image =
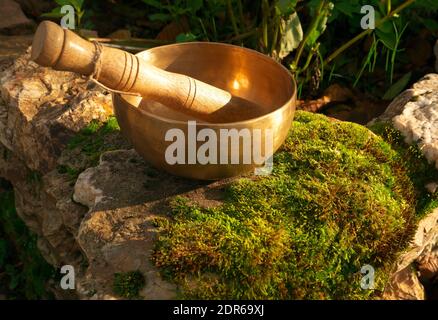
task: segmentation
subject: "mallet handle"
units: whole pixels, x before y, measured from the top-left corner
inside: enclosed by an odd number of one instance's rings
[[[168,72],[155,67],[127,52],[118,49],[101,46],[83,39],[71,31],[64,29],[51,21],[44,21],[39,26],[33,39],[31,59],[42,66],[51,67],[56,70],[70,71],[89,76],[94,75],[95,79],[107,87],[118,91],[139,93],[143,96],[161,103],[167,106],[198,117],[208,121],[220,122],[231,120],[223,118],[227,113],[217,111],[227,105],[233,104],[236,99],[228,92],[185,75]],[[215,116],[210,115],[215,112]]]

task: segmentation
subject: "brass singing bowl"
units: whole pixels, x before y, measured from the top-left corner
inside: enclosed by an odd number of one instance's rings
[[[253,50],[226,44],[206,42],[192,42],[158,47],[138,53],[140,57],[155,66],[170,71],[187,75],[228,91],[234,95],[255,103],[263,109],[262,115],[251,119],[229,123],[206,123],[144,98],[121,94],[113,94],[113,103],[116,117],[119,123],[122,133],[133,145],[136,151],[154,167],[182,177],[205,180],[215,180],[234,176],[249,172],[260,166],[252,156],[250,163],[243,161],[244,152],[252,152],[255,143],[253,138],[250,151],[244,144],[244,139],[240,137],[238,150],[228,140],[228,161],[220,161],[220,155],[224,150],[220,149],[220,129],[236,130],[240,133],[249,130],[252,139],[258,129],[261,140],[259,147],[262,152],[265,150],[266,130],[271,130],[273,137],[272,151],[275,152],[282,144],[286,138],[294,117],[296,97],[296,84],[288,70],[272,59]],[[218,138],[217,145],[217,163],[189,163],[188,154],[191,150],[188,146],[188,120],[196,120],[196,133],[205,128],[212,129]],[[166,141],[166,133],[173,129],[180,129],[185,135],[185,159],[183,163],[169,164],[165,156],[167,148],[176,140]],[[239,163],[232,163],[232,152],[239,152]],[[196,141],[197,148],[206,142]],[[263,154],[267,158],[272,154]]]

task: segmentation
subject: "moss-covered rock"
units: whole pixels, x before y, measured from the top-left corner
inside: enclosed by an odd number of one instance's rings
[[[100,155],[104,152],[128,147],[129,145],[125,139],[120,134],[120,128],[116,119],[114,116],[110,116],[105,122],[100,122],[96,120],[91,121],[88,125],[81,130],[70,140],[58,161],[57,171],[61,174],[65,174],[74,182],[82,171],[89,167],[97,165]]]
[[[387,142],[364,127],[351,123],[331,121],[323,116],[298,111],[290,134],[281,150],[275,154],[273,175],[265,177],[241,178],[227,188],[224,204],[213,208],[205,208],[180,197],[173,200],[171,216],[156,221],[161,231],[153,257],[155,263],[167,277],[180,285],[182,296],[192,298],[273,299],[356,299],[378,296],[385,283],[395,256],[407,246],[419,217],[436,204],[437,195],[425,195],[423,184],[428,179],[437,179],[437,174],[413,148],[402,148],[397,138]],[[375,290],[362,290],[360,268],[370,264],[375,270]],[[380,127],[375,131],[389,133],[387,129]]]

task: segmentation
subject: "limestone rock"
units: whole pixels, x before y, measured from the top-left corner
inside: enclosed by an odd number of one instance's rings
[[[424,283],[431,283],[438,279],[438,246],[435,246],[428,255],[422,255],[418,260],[417,258],[418,267],[420,278]]]
[[[70,138],[94,119],[104,122],[112,113],[111,103],[109,95],[94,86],[94,84],[73,74],[55,71],[40,67],[29,61],[29,53],[20,56],[4,70],[0,68],[0,176],[10,181],[13,185],[17,212],[32,232],[38,235],[38,246],[46,260],[54,266],[69,264],[76,266],[79,274],[80,266],[84,259],[75,237],[87,208],[72,201],[73,186],[71,179],[68,175],[59,173],[57,169],[58,162]],[[12,57],[20,55],[23,47],[9,46]]]
[[[418,279],[415,273],[410,267],[406,267],[406,268],[394,274],[392,278],[391,283],[384,295],[384,298],[388,300],[425,300],[425,295],[424,288]]]
[[[20,5],[16,2],[12,0],[0,0],[0,33],[9,34],[20,34],[25,33],[31,31],[34,24],[31,20],[26,17],[22,11]]]
[[[415,235],[410,246],[406,252],[399,257],[395,265],[395,270],[388,286],[385,290],[384,297],[388,299],[424,299],[424,288],[420,283],[418,274],[412,271],[414,268],[419,270],[419,275],[423,285],[438,275],[438,257],[436,249],[438,245],[438,209],[435,209],[419,222]]]
[[[49,172],[56,164],[56,160],[71,137],[92,120],[104,121],[112,112],[110,94],[101,90],[94,90],[94,84],[72,73],[55,71],[48,68],[42,68],[29,60],[29,53],[17,59],[14,64],[3,72],[0,76],[0,142],[9,149],[22,158],[28,168],[44,173]]]
[[[432,194],[436,192],[438,189],[438,184],[436,182],[432,182],[427,184],[426,183],[425,187],[428,192]]]
[[[395,128],[402,132],[408,144],[417,143],[425,156],[431,163],[435,163],[438,169],[438,78],[438,74],[429,74],[418,82],[410,89],[404,92],[391,103],[383,115],[377,121],[392,121]]]
[[[73,187],[66,176],[60,174],[55,170],[44,176],[34,175],[26,166],[24,162],[0,144],[0,164],[0,175],[8,180],[13,184],[14,190],[17,214],[21,217],[31,231],[39,236],[38,246],[46,260],[54,266],[59,266],[65,263],[74,264],[79,263],[82,259],[80,249],[76,242],[75,237],[79,223],[86,212],[84,207],[72,202],[71,197]]]
[[[401,270],[418,260],[428,259],[424,258],[432,254],[434,248],[438,243],[438,209],[437,208],[420,221],[415,234],[414,238],[408,251],[401,256],[398,261],[397,265],[397,269]]]
[[[73,195],[74,202],[75,201],[82,204],[89,208],[93,208],[102,200],[103,196],[102,190],[95,188],[92,183],[92,180],[95,173],[95,168],[88,168],[79,176],[75,184],[75,192]]]

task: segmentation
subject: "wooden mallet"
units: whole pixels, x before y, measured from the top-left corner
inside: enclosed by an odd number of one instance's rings
[[[146,98],[163,104],[169,107],[209,122],[232,122],[259,115],[260,108],[256,104],[235,96],[226,91],[185,75],[165,71],[153,66],[136,56],[121,50],[103,46],[95,42],[90,42],[50,21],[43,21],[39,26],[34,37],[32,46],[31,59],[42,66],[51,67],[56,70],[69,71],[92,77],[97,81],[113,91],[137,93]]]

